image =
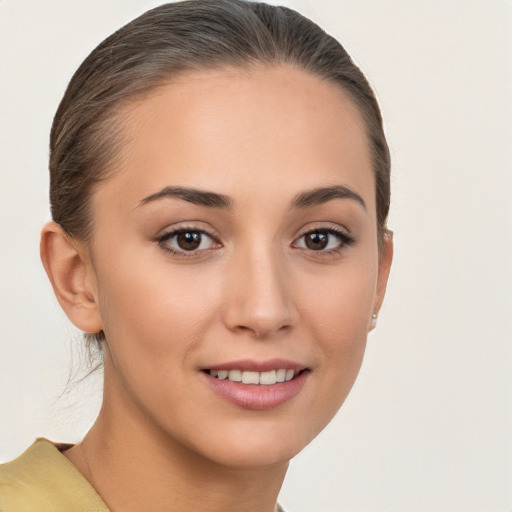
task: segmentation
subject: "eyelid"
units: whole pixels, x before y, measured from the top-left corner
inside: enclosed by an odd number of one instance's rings
[[[189,258],[190,257],[199,257],[208,251],[222,247],[222,244],[216,231],[212,229],[211,231],[201,227],[186,224],[184,225],[178,225],[169,227],[156,237],[156,242],[162,250],[177,257]],[[184,232],[196,232],[209,237],[217,247],[211,247],[204,249],[199,249],[188,251],[171,247],[166,241]]]
[[[292,246],[306,251],[320,255],[328,255],[340,252],[346,247],[352,245],[357,241],[355,239],[351,234],[349,230],[338,225],[319,223],[313,226],[309,225],[302,229],[301,230],[299,235],[293,241]],[[300,247],[297,245],[298,241],[307,235],[315,232],[322,232],[330,234],[337,237],[339,241],[338,247],[325,250],[315,250],[304,247]]]

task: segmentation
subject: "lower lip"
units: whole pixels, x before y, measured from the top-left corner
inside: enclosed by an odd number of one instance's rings
[[[211,376],[205,372],[201,372],[213,390],[224,399],[241,408],[255,410],[266,410],[275,408],[287,402],[296,396],[302,389],[310,372],[306,370],[292,380],[272,385],[259,385],[243,384],[239,382],[233,382],[227,379],[219,379]]]

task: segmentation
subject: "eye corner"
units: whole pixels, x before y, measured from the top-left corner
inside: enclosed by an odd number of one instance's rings
[[[331,256],[340,253],[346,248],[356,243],[355,238],[346,230],[337,227],[329,226],[318,226],[305,230],[292,242],[291,247],[301,249],[307,251],[312,254],[317,254],[321,256]],[[306,238],[314,236],[313,238]]]
[[[204,256],[210,251],[224,247],[216,234],[199,227],[185,226],[180,226],[169,229],[157,237],[155,241],[160,249],[176,258],[198,258]]]

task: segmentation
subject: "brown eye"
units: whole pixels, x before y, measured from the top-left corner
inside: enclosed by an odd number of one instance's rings
[[[179,248],[183,250],[188,251],[196,250],[201,244],[202,234],[198,232],[182,232],[176,235],[176,242]]]
[[[304,236],[304,241],[307,248],[311,250],[321,250],[328,246],[329,238],[329,234],[324,232],[312,232],[314,233],[309,233]]]
[[[351,236],[346,233],[336,229],[320,229],[311,231],[304,234],[293,244],[294,247],[320,252],[328,253],[331,251],[341,250],[345,246],[353,244],[355,241]]]
[[[160,245],[174,253],[198,253],[202,251],[218,247],[219,244],[207,233],[201,230],[189,229],[179,229],[166,234],[159,239]]]

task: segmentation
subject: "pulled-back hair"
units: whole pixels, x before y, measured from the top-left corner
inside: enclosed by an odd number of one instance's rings
[[[89,240],[93,232],[93,217],[90,205],[91,194],[95,185],[109,176],[116,168],[116,157],[122,148],[120,110],[127,104],[170,82],[183,71],[212,69],[230,66],[245,68],[258,64],[273,65],[288,64],[336,85],[345,91],[357,106],[364,120],[373,164],[376,186],[377,231],[381,242],[386,226],[390,196],[390,158],[379,107],[367,80],[340,43],[307,18],[288,8],[241,0],[189,0],[182,2],[166,4],[149,11],[123,27],[102,42],[84,61],[71,79],[54,119],[50,143],[50,198],[52,217],[70,237],[85,241]]]

